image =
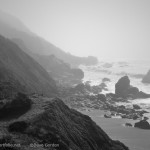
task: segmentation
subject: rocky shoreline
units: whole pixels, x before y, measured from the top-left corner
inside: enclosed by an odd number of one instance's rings
[[[150,94],[145,93],[141,91],[136,87],[131,86],[129,78],[125,76],[118,80],[119,81],[115,84],[116,89],[115,93],[99,94],[96,93],[101,93],[101,91],[106,89],[108,87],[103,87],[101,86],[102,84],[96,86],[92,86],[86,82],[87,83],[78,84],[77,86],[70,88],[65,88],[61,91],[60,95],[64,98],[65,103],[70,107],[79,110],[87,110],[85,109],[94,110],[104,110],[108,112],[103,116],[106,118],[111,118],[116,117],[126,119],[130,119],[134,120],[144,123],[148,124],[147,128],[142,126],[144,125],[139,126],[133,125],[129,125],[127,122],[127,126],[134,126],[143,129],[149,129],[150,126],[147,120],[150,118],[145,119],[143,114],[150,113],[145,110],[144,110],[138,105],[134,104],[130,105],[129,100],[132,100],[140,98],[149,98]],[[118,102],[129,103],[130,107],[122,105],[118,105]]]
[[[58,88],[58,94],[60,98],[52,98],[44,97],[43,95],[33,94],[28,97],[27,95],[19,93],[10,101],[6,102],[1,105],[0,111],[3,112],[4,116],[1,116],[0,124],[1,128],[0,133],[0,143],[8,143],[15,144],[20,143],[22,147],[16,148],[11,148],[11,150],[31,150],[35,145],[37,149],[42,150],[71,150],[69,149],[76,150],[100,150],[98,149],[105,150],[130,150],[125,145],[118,141],[113,140],[88,116],[83,114],[75,110],[103,110],[106,112],[103,117],[108,118],[119,117],[123,119],[131,119],[137,121],[134,126],[135,127],[143,129],[150,129],[150,125],[147,121],[148,118],[144,117],[144,114],[149,112],[142,110],[140,106],[134,104],[131,108],[123,105],[118,106],[117,102],[124,102],[128,103],[128,98],[132,99],[136,98],[138,94],[135,92],[125,95],[121,96],[116,93],[112,93],[102,94],[102,90],[107,90],[107,87],[104,83],[96,86],[92,86],[87,82],[85,83],[81,83],[75,86],[69,87],[70,86],[62,87]],[[45,144],[51,144],[53,143],[58,145],[58,147],[46,147]],[[19,110],[20,114],[16,116],[14,109]],[[127,122],[125,125],[129,127],[133,126],[132,124]],[[11,115],[7,110],[12,108]],[[131,86],[128,86],[128,89],[122,88],[127,91]],[[26,105],[26,109],[23,110],[24,105]],[[7,116],[12,117],[7,119]],[[119,80],[116,84],[117,84],[121,81]],[[3,120],[4,117],[7,120]]]

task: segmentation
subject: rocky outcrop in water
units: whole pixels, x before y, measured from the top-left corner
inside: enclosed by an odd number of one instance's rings
[[[141,91],[138,91],[140,90],[136,87],[132,87],[134,86],[130,85],[130,78],[129,80],[128,76],[124,76],[122,77],[121,77],[115,85],[115,95],[118,97],[128,98],[129,97],[133,99],[142,98],[149,98],[150,96],[150,94],[147,94]]]
[[[127,95],[127,91],[130,87],[130,81],[128,77],[129,76],[125,76],[121,78],[120,78],[116,84],[115,85],[115,94],[118,96],[125,97]]]
[[[133,108],[136,109],[141,109],[141,107],[139,105],[135,104],[133,104]]]
[[[125,126],[130,127],[132,127],[132,124],[130,123],[125,123]]]
[[[150,129],[150,123],[149,125],[148,121],[144,120],[142,120],[140,121],[136,123],[135,123],[134,127],[142,129]]]

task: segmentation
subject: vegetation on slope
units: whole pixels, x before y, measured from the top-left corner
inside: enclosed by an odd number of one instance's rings
[[[75,110],[71,109],[62,102],[63,101],[57,98],[56,98],[54,99],[49,101],[49,104],[45,107],[45,111],[35,116],[31,119],[26,121],[25,119],[21,121],[21,119],[18,121],[11,123],[8,128],[9,130],[12,134],[12,136],[17,136],[18,134],[20,138],[20,142],[23,142],[24,137],[28,137],[28,141],[27,145],[30,145],[34,140],[34,143],[40,144],[44,149],[50,149],[45,146],[45,144],[55,144],[55,150],[128,150],[128,149],[125,145],[118,141],[114,141],[108,137],[108,136],[100,127],[96,125],[96,123],[91,120],[91,118],[78,112]],[[54,150],[54,147],[50,147],[53,148]]]

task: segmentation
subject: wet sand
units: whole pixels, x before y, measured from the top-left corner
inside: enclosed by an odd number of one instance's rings
[[[129,119],[107,118],[102,117],[104,113],[104,111],[97,110],[91,111],[80,111],[84,114],[88,115],[104,130],[112,139],[121,141],[122,142],[132,150],[150,150],[150,130],[145,130],[132,127],[125,127],[124,124],[126,123],[130,123],[134,124],[134,122],[139,122],[137,121],[129,120]]]

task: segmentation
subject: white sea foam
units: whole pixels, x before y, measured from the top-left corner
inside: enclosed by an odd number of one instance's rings
[[[108,82],[106,82],[108,89],[108,91],[104,91],[102,92],[107,93],[111,92],[114,93],[115,91],[115,84],[122,76],[127,75],[129,76],[131,84],[132,85],[139,88],[139,90],[144,92],[146,93],[150,93],[150,84],[144,84],[140,81],[142,81],[142,75],[144,76],[148,71],[150,68],[150,61],[131,61],[109,62],[108,61],[106,62],[102,61],[104,62],[100,62],[98,65],[92,66],[80,66],[81,70],[82,68],[85,74],[84,81],[90,81],[91,83],[91,85],[97,85],[101,83],[103,78],[108,78],[112,81]],[[131,103],[138,104],[145,107],[145,105],[148,107],[150,108],[150,99],[139,99],[132,101],[133,102]],[[144,105],[142,105],[143,103]]]

